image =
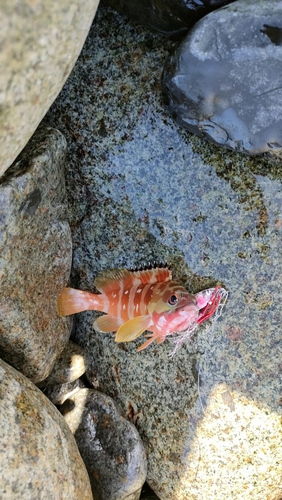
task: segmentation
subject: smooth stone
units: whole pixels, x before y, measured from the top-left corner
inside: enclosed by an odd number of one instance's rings
[[[64,384],[68,384],[74,381],[84,374],[86,369],[86,364],[85,353],[84,349],[77,344],[71,341],[70,340],[64,349],[56,359],[55,363],[51,372],[49,376],[43,381],[39,385],[39,387],[47,387]]]
[[[165,35],[169,36],[184,32],[190,29],[197,21],[210,12],[222,6],[226,5],[235,0],[189,0],[189,2],[186,0],[144,0],[141,2],[138,0],[105,0],[101,2],[110,6],[122,14],[129,17],[137,23],[147,27],[151,30],[160,32]]]
[[[0,177],[12,163],[28,141],[61,89],[71,71],[80,52],[94,17],[98,4],[98,0],[86,0],[81,7],[81,1],[75,0],[50,1],[38,0],[21,0],[20,5],[17,0],[2,0],[0,6],[1,29],[0,34],[0,65],[2,69],[0,75]]]
[[[72,252],[71,234],[66,211],[64,169],[66,141],[63,135],[55,129],[43,127],[38,129],[17,160],[0,180],[0,275],[1,285],[0,318],[0,352],[3,359],[16,368],[36,384],[48,376],[56,359],[68,342],[70,331],[70,320],[58,316],[56,310],[56,300],[62,288],[68,280],[71,266]]]
[[[168,110],[179,125],[194,133],[204,137],[216,144],[233,150],[253,155],[267,152],[281,154],[282,144],[282,87],[281,83],[282,63],[282,17],[282,2],[278,0],[263,1],[239,0],[226,7],[218,10],[208,15],[197,24],[174,54],[167,60],[162,77],[164,100]]]
[[[146,478],[146,455],[141,439],[135,427],[123,417],[118,407],[112,398],[93,389],[82,389],[70,397],[61,408],[66,421],[74,435],[79,449],[89,474],[93,495],[101,500],[139,500],[142,486]]]
[[[73,394],[83,388],[85,388],[85,385],[81,379],[78,379],[73,382],[60,385],[47,387],[43,389],[43,392],[48,399],[55,405],[61,405]]]
[[[63,418],[56,408],[41,392],[36,386],[21,374],[0,359],[0,417],[1,421],[0,442],[0,468],[1,500],[92,500],[90,483],[86,469],[80,455],[74,438]]]

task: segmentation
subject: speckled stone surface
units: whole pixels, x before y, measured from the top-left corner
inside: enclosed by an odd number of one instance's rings
[[[0,480],[1,500],[92,500],[92,495],[88,476],[73,436],[60,413],[44,395],[27,379],[0,359]]]
[[[83,8],[78,0],[49,1],[39,0],[2,0],[0,6],[0,65],[1,69],[0,76],[0,176],[5,172],[26,144],[61,89],[79,54],[86,37],[97,8],[99,0],[88,0],[83,2]]]
[[[86,367],[86,362],[84,349],[70,340],[60,355],[57,357],[51,373],[45,380],[40,383],[40,387],[46,387],[63,384],[67,384],[73,382],[85,373]]]
[[[122,416],[121,412],[114,400],[108,396],[92,389],[81,389],[70,397],[60,409],[74,435],[82,457],[88,471],[94,497],[100,500],[139,500],[142,486],[146,480],[147,462],[144,447],[136,428]]]
[[[239,0],[204,17],[187,36],[179,48],[166,62],[162,79],[164,96],[167,108],[178,124],[192,132],[206,138],[214,143],[233,150],[251,154],[260,154],[266,152],[282,155],[282,107],[281,103],[282,93],[282,0],[277,0]]]
[[[220,149],[177,127],[166,113],[162,104],[160,79],[163,65],[173,45],[162,38],[132,27],[110,11],[100,10],[82,53],[67,84],[48,115],[49,121],[61,129],[69,141],[68,164],[66,175],[74,246],[72,286],[92,291],[94,278],[104,269],[123,266],[131,268],[153,260],[170,262],[174,277],[194,292],[220,282],[230,291],[229,301],[213,332],[204,324],[190,343],[181,347],[172,359],[167,358],[173,346],[167,341],[138,353],[135,348],[143,342],[142,338],[128,344],[115,344],[112,334],[95,333],[92,326],[96,313],[90,312],[79,314],[74,321],[74,340],[88,350],[91,360],[88,376],[96,388],[114,397],[140,432],[148,457],[148,482],[161,500],[251,500],[272,500],[281,496],[282,473],[281,452],[281,300],[282,165],[265,157],[254,159]]]
[[[60,132],[51,128],[42,127],[34,135],[28,145],[14,164],[0,181],[0,274],[1,286],[0,309],[0,356],[36,383],[48,377],[56,358],[68,342],[70,331],[70,320],[58,317],[56,310],[56,299],[68,279],[71,265],[71,234],[66,212],[65,185],[63,171],[65,159],[66,141]]]

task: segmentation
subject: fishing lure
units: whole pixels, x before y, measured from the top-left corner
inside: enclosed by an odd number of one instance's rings
[[[153,333],[147,335],[148,340],[138,348],[139,352],[155,341],[159,343],[163,342],[167,336],[176,332],[186,336],[195,329],[198,325],[212,316],[218,308],[222,298],[221,288],[209,289],[194,295],[190,294],[184,287],[172,280],[171,270],[167,267],[159,267],[138,271],[129,271],[125,269],[116,269],[105,271],[95,280],[94,285],[101,294],[96,294],[71,288],[64,288],[58,298],[57,307],[59,316],[65,316],[88,310],[96,310],[107,313],[95,320],[94,328],[101,332],[116,332],[115,342],[128,342],[136,339],[146,330]]]

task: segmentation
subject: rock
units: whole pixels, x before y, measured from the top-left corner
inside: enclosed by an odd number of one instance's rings
[[[53,369],[49,376],[43,381],[38,385],[41,387],[48,387],[56,385],[64,384],[68,384],[74,381],[84,374],[86,368],[85,353],[83,348],[73,342],[70,341],[66,346],[62,352],[56,359]]]
[[[43,392],[48,399],[55,405],[62,405],[69,397],[80,389],[85,388],[85,384],[83,383],[81,379],[78,379],[73,382],[67,383],[60,385],[47,387],[43,389]]]
[[[67,185],[74,247],[71,286],[93,292],[93,282],[102,270],[117,267],[135,268],[154,261],[170,263],[174,277],[192,292],[221,283],[230,293],[229,301],[213,331],[208,324],[201,326],[189,343],[183,345],[171,360],[168,356],[174,347],[168,339],[161,345],[152,345],[140,353],[135,351],[144,341],[144,337],[128,343],[116,344],[113,335],[96,332],[92,327],[97,313],[90,311],[74,316],[73,340],[84,347],[90,358],[87,376],[96,389],[113,397],[136,426],[144,444],[148,459],[148,481],[160,500],[187,500],[187,494],[194,500],[230,500],[272,500],[281,495],[282,467],[280,458],[281,440],[279,386],[278,374],[281,369],[282,275],[281,243],[282,235],[281,192],[281,164],[268,157],[250,157],[220,148],[178,127],[164,110],[160,97],[160,72],[173,43],[138,27],[134,28],[110,10],[102,8],[98,13],[95,23],[65,89],[46,117],[66,134],[70,150],[67,167]],[[210,454],[202,455],[202,448]]]
[[[21,0],[20,7],[16,0],[3,0],[0,6],[0,17],[1,21],[0,44],[1,48],[0,63],[2,70],[0,76],[0,176],[5,172],[26,144],[54,100],[57,96],[71,71],[83,45],[97,8],[98,0],[88,0],[83,3],[83,8],[78,0],[49,1],[39,0]]]
[[[47,398],[27,379],[0,359],[0,411],[1,421],[0,444],[0,466],[1,500],[50,500],[92,500],[92,495],[88,475],[74,439],[62,416]]]
[[[204,137],[218,145],[241,152],[254,155],[266,152],[281,153],[282,143],[282,94],[281,83],[282,61],[282,2],[277,0],[268,1],[239,0],[234,3],[208,15],[196,25],[176,52],[167,60],[162,79],[164,98],[167,108],[177,123],[192,132]]]
[[[141,2],[137,0],[103,0],[105,4],[110,6],[122,14],[128,16],[134,21],[149,28],[150,29],[161,33],[168,36],[187,31],[201,18],[215,9],[234,1],[235,0],[188,0],[162,0],[144,0]]]
[[[37,131],[18,159],[1,180],[0,187],[0,274],[1,284],[0,321],[0,350],[2,358],[35,382],[39,382],[48,376],[56,359],[67,343],[70,335],[70,320],[61,319],[56,313],[56,300],[62,288],[68,280],[72,256],[71,235],[66,213],[65,198],[65,187],[63,170],[65,157],[66,141],[61,133],[51,128],[43,128]]]
[[[82,389],[70,397],[61,408],[67,423],[74,434],[79,449],[89,474],[93,495],[101,500],[139,500],[141,489],[146,477],[146,457],[142,442],[134,426],[123,417],[113,399],[92,389]]]

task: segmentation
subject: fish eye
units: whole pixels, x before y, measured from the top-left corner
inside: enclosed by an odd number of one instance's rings
[[[172,294],[168,300],[168,302],[167,300],[168,304],[172,306],[177,304],[179,300],[177,296],[174,294]]]

